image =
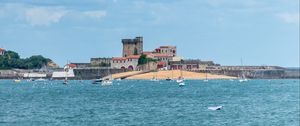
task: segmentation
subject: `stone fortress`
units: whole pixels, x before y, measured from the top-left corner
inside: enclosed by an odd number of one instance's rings
[[[281,67],[275,66],[222,66],[211,61],[204,61],[197,59],[185,59],[177,55],[177,46],[160,46],[156,48],[151,51],[144,51],[144,42],[143,37],[136,37],[132,39],[122,39],[121,42],[123,44],[123,48],[121,57],[92,58],[91,57],[90,63],[70,63],[69,65],[73,66],[75,73],[84,78],[96,78],[106,75],[114,73],[118,73],[128,71],[138,71],[161,70],[181,70],[197,72],[204,73],[209,73],[223,75],[236,76],[240,76],[243,72],[249,78],[295,78],[299,77],[299,72]],[[142,54],[147,56],[147,58],[155,59],[158,62],[151,62],[143,66],[138,65],[138,60]]]
[[[221,66],[220,64],[216,64],[212,61],[204,61],[197,59],[185,59],[177,55],[178,50],[176,46],[160,46],[156,48],[151,51],[144,51],[144,42],[143,37],[136,37],[132,39],[122,39],[121,42],[123,44],[123,48],[122,53],[120,57],[113,57],[91,58],[89,63],[70,63],[65,66],[71,69],[68,74],[68,77],[75,79],[92,79],[104,77],[111,74],[126,72],[128,71],[141,72],[157,70],[180,70],[196,72],[203,73],[209,73],[213,74],[233,76],[238,77],[243,73],[248,78],[270,79],[281,78],[299,78],[300,76],[299,68],[286,68],[275,66]],[[58,79],[65,79],[66,74],[63,68],[59,68],[55,69],[51,69],[47,71],[39,72],[34,71],[36,70],[21,70],[17,69],[9,70],[0,70],[0,78],[5,79],[21,77],[28,78],[38,78],[42,77]],[[143,65],[139,65],[138,62],[141,55],[146,55],[147,58],[155,59],[155,62],[153,61]],[[4,54],[5,50],[6,49],[0,48],[0,56]]]
[[[133,55],[141,55],[143,52],[143,37],[137,37],[133,39],[122,39],[123,49],[123,57],[125,57]]]
[[[212,61],[190,60],[184,60],[187,62],[182,62],[183,60],[181,57],[177,56],[177,47],[175,46],[160,46],[157,48],[151,51],[144,51],[143,44],[144,44],[143,37],[136,37],[132,39],[122,39],[123,49],[122,53],[122,57],[102,58],[91,58],[91,62],[90,64],[86,64],[86,66],[82,66],[82,63],[73,63],[79,67],[101,66],[101,64],[106,64],[108,65],[104,67],[109,67],[115,69],[141,70],[145,70],[147,68],[139,68],[138,65],[138,60],[142,54],[147,56],[147,58],[149,58],[157,60],[157,62],[149,64],[147,64],[152,66],[147,69],[163,69],[167,70],[188,69],[196,69],[203,68],[206,66],[214,66],[218,64],[214,64]]]

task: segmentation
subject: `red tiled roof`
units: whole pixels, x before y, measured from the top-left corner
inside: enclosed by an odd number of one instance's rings
[[[166,54],[154,54],[156,53],[152,54],[154,57],[174,57],[172,55]]]
[[[125,58],[129,59],[139,59],[140,57],[140,55],[132,55]]]
[[[167,62],[159,62],[156,64],[164,66],[166,63]]]
[[[152,52],[143,52],[143,54],[147,55],[152,54]]]
[[[112,60],[127,60],[127,58],[123,57],[113,57]]]
[[[0,52],[5,51],[5,49],[1,48],[0,47]]]
[[[74,64],[69,64],[67,65],[71,68],[75,68],[77,66]]]

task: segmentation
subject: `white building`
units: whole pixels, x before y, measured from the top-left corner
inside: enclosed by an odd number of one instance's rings
[[[176,46],[160,46],[160,47],[155,49],[154,52],[154,53],[165,54],[171,55],[171,56],[175,57],[177,54],[177,50]]]
[[[38,73],[24,73],[23,77],[28,78],[46,78],[47,75],[46,74]]]
[[[60,78],[68,77],[72,78],[70,77],[75,77],[75,75],[73,69],[77,67],[76,66],[75,64],[67,64],[66,66],[65,64],[64,71],[54,72],[53,71],[52,78]]]

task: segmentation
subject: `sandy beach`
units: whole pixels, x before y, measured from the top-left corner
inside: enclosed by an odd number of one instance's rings
[[[154,77],[156,77],[158,79],[166,79],[168,78],[173,79],[177,78],[181,75],[181,71],[179,70],[168,70],[168,71],[150,72],[151,73],[140,74],[132,76],[131,76],[125,79],[151,79]],[[199,73],[186,71],[182,71],[182,76],[186,79],[206,79],[206,73]],[[236,79],[236,77],[234,77],[223,75],[207,74],[207,79]],[[117,74],[113,74],[113,78],[118,78],[124,76],[139,73],[136,71],[131,71],[133,72],[128,72]]]

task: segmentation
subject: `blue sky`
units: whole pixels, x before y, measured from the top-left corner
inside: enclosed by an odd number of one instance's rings
[[[212,60],[223,65],[240,65],[240,60],[242,57],[245,65],[275,65],[292,67],[299,66],[299,0],[183,0],[69,0],[0,0],[0,47],[16,51],[23,57],[39,54],[52,59],[60,65],[64,64],[69,60],[72,62],[89,62],[90,57],[104,57],[121,56],[121,51],[122,47],[121,42],[121,38],[133,38],[136,36],[144,36],[144,50],[152,50],[161,45],[175,45],[178,49],[178,54],[186,58],[198,58],[204,60]]]

